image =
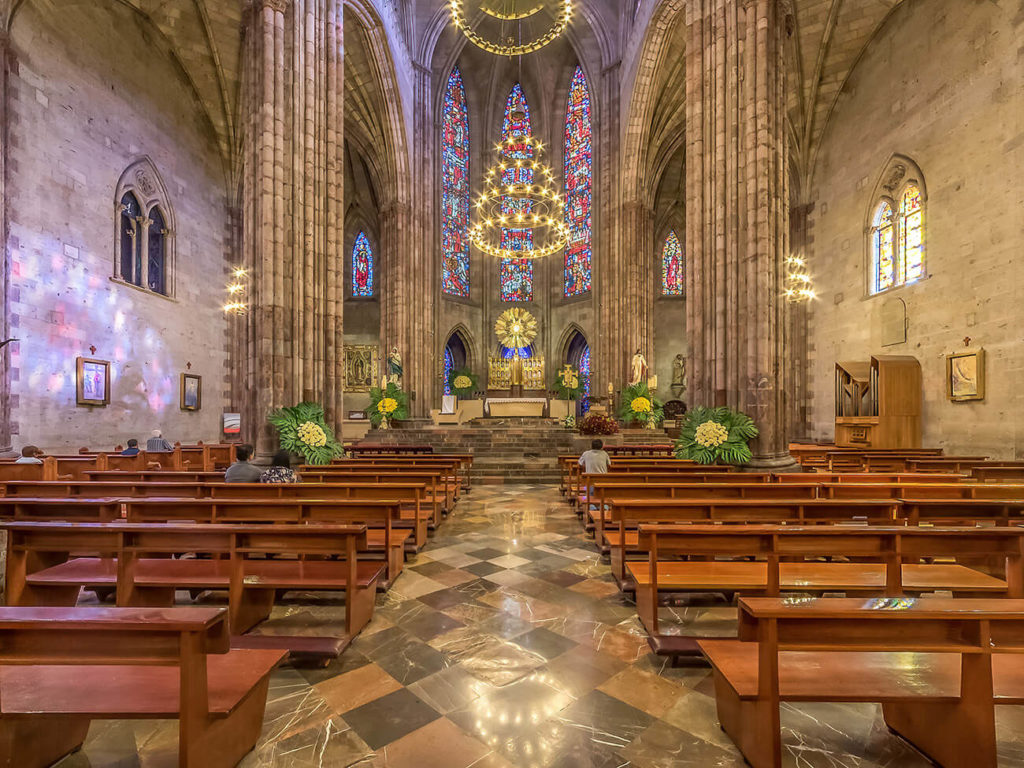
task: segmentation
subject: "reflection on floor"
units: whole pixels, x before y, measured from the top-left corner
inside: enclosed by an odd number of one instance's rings
[[[632,603],[619,593],[576,518],[552,486],[475,487],[379,604],[374,620],[339,660],[325,670],[280,669],[273,682],[262,741],[242,763],[243,768],[367,767],[372,768],[487,768],[541,766],[548,768],[667,768],[745,765],[718,725],[708,669],[672,668],[649,652]],[[886,730],[875,705],[784,706],[785,765],[800,767],[900,768],[930,764]],[[84,751],[61,762],[61,768],[175,767],[177,723],[112,722],[94,725]],[[274,622],[291,630],[329,626],[341,618],[335,602],[310,596],[278,611]],[[999,709],[1000,766],[1024,766],[1024,706]],[[690,609],[682,615],[690,629],[731,626],[736,611],[724,608]]]

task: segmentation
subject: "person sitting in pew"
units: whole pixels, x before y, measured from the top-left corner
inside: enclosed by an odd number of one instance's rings
[[[608,453],[604,449],[603,442],[599,439],[594,439],[591,444],[591,449],[583,453],[578,462],[580,466],[584,468],[584,472],[588,474],[607,474],[611,463],[611,459]]]
[[[259,481],[262,483],[295,483],[299,482],[299,476],[290,468],[291,460],[289,451],[279,450],[274,455],[271,462],[271,466],[260,475]]]
[[[14,462],[16,464],[43,464],[42,458],[45,454],[40,448],[34,445],[27,445],[22,448],[21,457]]]
[[[146,452],[173,452],[174,448],[162,435],[161,430],[156,429],[152,431],[151,436],[147,441]]]
[[[235,447],[236,460],[225,472],[225,483],[252,483],[261,482],[263,473],[262,469],[250,463],[250,459],[255,451],[251,445],[242,444]]]
[[[134,456],[139,455],[140,451],[137,439],[129,439],[127,442],[127,447],[121,451],[120,455],[125,456]]]

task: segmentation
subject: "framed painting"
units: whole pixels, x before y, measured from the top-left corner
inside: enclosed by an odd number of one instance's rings
[[[377,383],[379,364],[377,347],[373,345],[345,345],[344,349],[345,361],[345,390],[352,392],[367,392]]]
[[[223,413],[223,431],[225,435],[232,436],[238,436],[241,432],[241,413]]]
[[[110,361],[79,357],[76,360],[76,385],[77,405],[104,407],[110,403]]]
[[[979,401],[984,399],[985,377],[985,354],[984,349],[977,349],[949,354],[946,358],[947,366],[947,394],[949,399],[954,402]]]
[[[188,373],[182,373],[180,379],[180,409],[188,411],[196,411],[201,409],[201,398],[202,376]]]

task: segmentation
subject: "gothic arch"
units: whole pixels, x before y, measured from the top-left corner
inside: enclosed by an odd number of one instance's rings
[[[872,226],[872,220],[877,206],[880,201],[887,198],[896,203],[902,190],[911,183],[917,186],[920,190],[923,201],[927,202],[928,196],[924,175],[915,161],[908,156],[896,153],[892,153],[889,157],[879,174],[866,205],[864,232],[869,233]]]
[[[176,232],[174,210],[165,185],[159,172],[149,156],[143,155],[132,161],[119,178],[115,188],[112,220],[114,228],[112,271],[114,278],[128,282],[161,295],[173,297],[175,292],[176,260],[175,237]],[[153,287],[147,277],[136,276],[134,281],[130,275],[122,275],[122,202],[127,195],[133,195],[140,207],[138,219],[129,214],[132,221],[133,238],[138,238],[138,254],[143,276],[147,275],[150,253],[155,253],[158,246],[161,250],[161,275],[158,282],[159,287]],[[151,218],[155,216],[157,222],[164,224],[157,244],[151,245]]]
[[[589,340],[586,333],[580,325],[574,322],[570,322],[566,327],[561,334],[556,348],[558,351],[558,362],[561,364],[568,360],[570,349],[577,336],[582,337],[585,343],[589,344]]]

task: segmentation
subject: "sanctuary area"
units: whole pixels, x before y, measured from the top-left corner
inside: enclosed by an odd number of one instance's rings
[[[0,0],[0,768],[740,768],[1024,768],[1024,387],[1024,131],[1024,0]]]

